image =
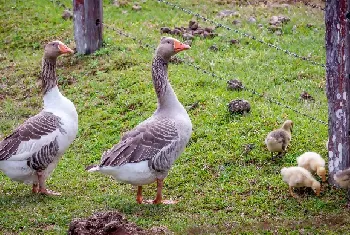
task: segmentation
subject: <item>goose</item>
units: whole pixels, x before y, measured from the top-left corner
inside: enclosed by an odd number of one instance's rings
[[[171,37],[162,37],[155,53],[152,65],[152,76],[154,88],[157,95],[158,103],[157,108],[153,115],[122,136],[120,142],[107,151],[103,153],[100,164],[96,166],[92,165],[85,168],[90,172],[97,171],[107,175],[114,177],[117,181],[137,186],[137,195],[136,200],[139,204],[143,203],[142,190],[142,186],[150,183],[157,182],[157,191],[156,198],[152,201],[145,201],[146,203],[151,202],[154,204],[172,204],[177,202],[170,200],[162,200],[162,194],[163,182],[175,160],[180,156],[189,140],[192,132],[192,123],[185,109],[178,99],[171,85],[168,80],[168,62],[172,56],[181,51],[189,49],[191,47]]]
[[[293,191],[294,187],[311,187],[314,191],[317,196],[321,195],[320,194],[321,186],[319,182],[313,177],[309,171],[302,167],[285,167],[281,169],[281,174],[284,182],[286,182],[289,186],[289,191],[292,197],[296,197]]]
[[[306,152],[296,158],[298,159],[297,160],[298,166],[302,167],[313,173],[316,172],[317,175],[322,178],[322,182],[324,182],[326,181],[326,177],[325,160],[318,154],[314,152]]]
[[[0,170],[6,175],[13,180],[27,184],[32,184],[32,192],[48,195],[60,195],[60,193],[47,189],[45,181],[54,170],[60,158],[68,148],[75,138],[78,130],[78,116],[74,104],[60,93],[57,85],[56,68],[56,63],[57,57],[63,54],[74,53],[72,50],[60,41],[53,41],[46,44],[42,61],[42,69],[40,77],[41,78],[44,107],[42,111],[36,115],[29,118],[8,136],[0,142]]]
[[[268,149],[271,153],[272,158],[274,157],[273,154],[274,152],[278,152],[276,156],[282,156],[285,154],[287,147],[289,144],[291,140],[291,135],[293,126],[293,122],[290,120],[286,120],[283,124],[281,128],[275,130],[270,132],[267,136],[265,140],[265,143]]]
[[[342,188],[347,189],[347,207],[350,208],[350,168],[346,168],[348,169],[341,170],[337,172],[334,175],[334,179],[337,184]]]

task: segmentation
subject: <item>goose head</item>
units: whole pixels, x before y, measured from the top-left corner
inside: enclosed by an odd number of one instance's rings
[[[55,59],[59,56],[63,54],[72,53],[74,53],[74,51],[68,47],[63,43],[61,41],[55,40],[57,41],[48,42],[50,43],[46,44],[44,51],[44,57],[50,59]]]
[[[290,120],[288,120],[284,122],[282,128],[285,130],[290,132],[291,134],[292,132],[293,126],[293,122]]]
[[[156,51],[156,55],[161,57],[162,58],[166,61],[169,61],[171,57],[181,51],[185,50],[190,49],[190,46],[182,43],[178,40],[170,37],[162,37],[160,43],[157,48]]]

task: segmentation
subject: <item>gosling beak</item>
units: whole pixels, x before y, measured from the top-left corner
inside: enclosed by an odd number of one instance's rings
[[[322,182],[326,182],[326,175],[324,174],[320,177],[322,178]]]
[[[320,189],[317,189],[315,190],[316,196],[320,196]]]
[[[178,52],[192,48],[190,46],[182,43],[178,41],[175,41],[174,44],[174,51],[177,52]]]
[[[73,54],[74,52],[74,51],[65,45],[63,44],[59,44],[58,47],[62,54],[66,54],[69,53]]]

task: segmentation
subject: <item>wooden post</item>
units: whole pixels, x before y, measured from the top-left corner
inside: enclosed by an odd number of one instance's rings
[[[73,0],[74,22],[74,35],[76,44],[77,52],[81,54],[88,54],[92,53],[98,49],[102,46],[102,24],[103,20],[102,7],[102,0]]]
[[[350,4],[350,0],[326,0],[325,20],[326,26],[326,65],[327,89],[329,124],[329,134],[328,155],[329,161],[328,165],[329,171],[329,182],[334,185],[333,175],[338,171],[350,167],[350,142],[349,138],[350,134],[350,51],[350,35],[349,18]]]

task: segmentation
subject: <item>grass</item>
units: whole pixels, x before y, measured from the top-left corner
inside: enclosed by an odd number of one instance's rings
[[[110,30],[104,29],[104,48],[89,56],[75,56],[59,58],[58,73],[61,91],[75,104],[79,114],[79,132],[78,137],[63,157],[48,183],[49,187],[62,193],[62,197],[48,197],[32,195],[28,186],[10,181],[6,176],[0,173],[0,234],[65,234],[72,218],[86,217],[99,210],[117,210],[125,214],[128,219],[145,228],[157,225],[166,226],[177,234],[242,233],[312,233],[343,234],[349,230],[348,210],[344,208],[345,199],[344,192],[328,187],[318,199],[311,193],[301,195],[299,199],[290,198],[286,184],[282,182],[280,172],[281,167],[295,165],[297,156],[306,151],[315,151],[326,157],[327,126],[309,119],[287,108],[268,102],[266,98],[254,95],[248,91],[227,91],[225,80],[217,80],[184,64],[171,64],[169,70],[170,79],[180,101],[187,106],[199,101],[199,107],[188,112],[194,127],[191,140],[182,156],[177,160],[165,182],[164,197],[181,201],[176,205],[169,206],[139,205],[135,202],[136,191],[132,186],[118,183],[100,174],[89,174],[83,170],[86,165],[99,162],[101,154],[119,141],[120,135],[151,115],[157,106],[150,74],[152,51]],[[320,120],[327,121],[327,100],[325,96],[325,69],[286,55],[276,50],[223,29],[216,29],[220,36],[213,39],[194,39],[191,49],[183,54],[202,67],[228,79],[238,78],[248,87],[276,99]],[[51,40],[58,39],[74,47],[73,25],[71,21],[64,21],[61,17],[62,9],[48,0],[10,1],[0,0],[0,9],[3,14],[0,32],[0,137],[3,138],[28,117],[40,111],[42,102],[37,79],[40,69],[43,44]],[[245,32],[321,63],[325,61],[323,12],[297,3],[286,8],[257,5],[221,5],[209,0],[177,0],[176,2],[232,27],[233,17],[221,19],[216,18],[217,11],[234,7],[240,14],[237,18],[243,22],[238,29]],[[156,46],[160,38],[159,29],[163,26],[186,26],[192,17],[178,10],[174,10],[153,0],[142,3],[142,11],[136,12],[131,10],[132,4],[119,8],[112,5],[110,1],[104,1],[104,22],[131,33],[146,43]],[[286,118],[295,122],[292,142],[287,155],[282,159],[273,162],[263,143],[265,137],[269,131],[280,126]],[[243,98],[249,101],[252,107],[251,113],[244,116],[228,114],[227,103],[236,98]],[[279,14],[289,16],[292,20],[284,27],[281,37],[267,30],[269,17]],[[300,101],[299,95],[304,89],[315,98],[315,102]],[[144,187],[145,198],[153,198],[155,194],[155,184]],[[248,154],[244,154],[244,144],[254,144],[255,148]],[[241,40],[239,45],[231,45],[227,42],[232,38]],[[254,15],[258,22],[252,25],[246,19]],[[217,52],[207,49],[214,44],[219,48]],[[212,26],[201,21],[201,26]],[[65,5],[71,5],[69,1],[64,0]],[[314,27],[305,27],[310,22]],[[260,22],[264,28],[256,27]]]

